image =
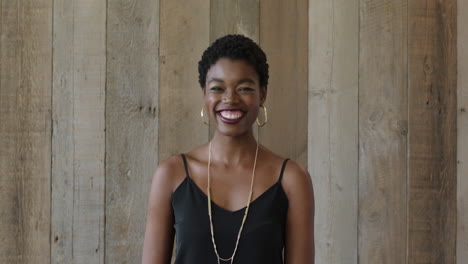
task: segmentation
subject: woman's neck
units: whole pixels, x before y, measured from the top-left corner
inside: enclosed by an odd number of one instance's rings
[[[248,132],[241,136],[237,137],[232,137],[223,135],[217,132],[214,134],[211,145],[211,156],[212,162],[215,161],[228,167],[232,166],[236,166],[248,163],[250,164],[255,158],[256,147],[257,142],[253,134],[252,129]],[[259,148],[260,151],[260,145]]]

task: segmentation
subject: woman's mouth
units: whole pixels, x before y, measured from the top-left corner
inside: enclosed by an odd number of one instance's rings
[[[244,112],[240,110],[221,110],[216,113],[217,115],[224,123],[233,124],[240,122],[241,119],[245,116],[245,112]]]

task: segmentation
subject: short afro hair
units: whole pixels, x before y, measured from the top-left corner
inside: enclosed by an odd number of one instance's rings
[[[244,60],[255,69],[259,77],[260,87],[267,87],[269,75],[268,71],[269,67],[264,51],[251,39],[242,35],[236,34],[229,34],[215,40],[204,52],[198,64],[199,78],[199,84],[203,89],[205,86],[207,73],[211,66],[217,62],[219,58],[226,57],[232,59],[239,59]]]

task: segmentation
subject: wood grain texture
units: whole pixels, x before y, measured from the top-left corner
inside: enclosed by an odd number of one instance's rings
[[[157,165],[157,149],[158,127],[157,121],[158,97],[158,86],[159,8],[159,1],[140,1],[114,0],[107,3],[107,39],[106,136],[106,184],[105,204],[106,208],[105,235],[105,263],[137,263],[141,261],[141,256],[147,210],[147,204],[151,180]]]
[[[468,30],[464,30],[464,25],[468,24],[468,1],[457,1],[458,22],[457,39],[457,60],[458,64],[457,87],[457,96],[458,100],[457,107],[457,160],[457,229],[456,264],[464,264],[468,259],[468,170],[468,73],[468,45]]]
[[[209,1],[198,0],[189,2],[178,0],[161,0],[161,9],[160,75],[159,90],[160,115],[159,122],[159,142],[158,149],[160,158],[164,159],[175,154],[188,151],[208,141],[208,128],[201,122],[200,111],[203,106],[203,93],[198,82],[198,63],[203,52],[209,46],[210,16],[210,11]]]
[[[210,43],[218,38],[227,34],[241,34],[253,39],[254,41],[258,41],[259,37],[259,0],[239,0],[235,1],[215,0],[210,0]]]
[[[259,0],[240,0],[236,1],[214,0],[210,0],[210,21],[209,25],[210,29],[210,44],[218,38],[228,34],[241,34],[252,39],[254,41],[258,43],[259,39]],[[258,132],[256,125],[255,123],[253,126],[254,137],[258,138]],[[210,125],[209,138],[211,138],[214,134],[214,127]]]
[[[357,264],[358,172],[358,141],[358,78],[359,0],[311,0],[309,4],[309,70],[308,131],[309,143],[308,154],[309,160],[308,165],[314,184],[314,191],[316,208],[315,225],[316,264],[337,263]]]
[[[366,264],[380,263],[384,264],[405,263],[406,259],[407,237],[406,229],[407,173],[407,110],[408,106],[407,89],[407,0],[360,0],[359,97],[359,194],[358,246],[359,263]]]
[[[52,117],[53,121],[52,154],[52,222],[51,263],[104,263],[104,192],[105,120],[104,116],[105,104],[105,61],[106,2],[90,0],[80,1],[54,0],[53,77],[53,107]]]
[[[33,0],[7,1],[0,1],[0,147],[0,256],[0,263],[50,263],[50,209],[51,117],[52,4],[52,0]]]
[[[269,76],[268,93],[265,105],[268,110],[268,123],[260,129],[259,134],[260,143],[277,153],[285,157],[291,158],[306,167],[307,163],[308,119],[307,115],[308,76],[308,0],[283,1],[279,0],[266,0],[260,2],[260,45],[267,55],[269,67]]]
[[[439,1],[435,0],[418,0],[409,2],[409,30],[408,34],[409,62],[409,151],[408,170],[409,174],[408,227],[408,263],[440,263],[451,264],[455,263],[456,235],[456,104],[456,0]]]

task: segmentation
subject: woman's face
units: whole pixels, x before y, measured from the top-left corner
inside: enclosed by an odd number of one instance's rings
[[[243,60],[234,60],[227,58],[220,58],[215,64],[211,66],[207,74],[205,85],[203,89],[204,94],[205,108],[209,115],[211,122],[220,133],[229,136],[239,136],[249,131],[256,119],[259,111],[259,107],[262,106],[266,98],[266,87],[260,87],[258,75],[253,67]]]

